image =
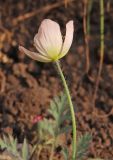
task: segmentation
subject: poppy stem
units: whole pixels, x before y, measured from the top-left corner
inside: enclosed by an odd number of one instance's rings
[[[73,134],[72,147],[72,160],[76,160],[76,121],[75,117],[74,108],[71,97],[69,89],[64,76],[60,65],[59,61],[57,61],[55,62],[58,70],[58,72],[60,75],[60,77],[62,81],[64,87],[67,97],[70,108],[72,121],[72,130]]]

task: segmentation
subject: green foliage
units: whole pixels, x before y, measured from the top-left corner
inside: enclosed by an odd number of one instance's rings
[[[67,131],[71,128],[69,127],[67,127],[63,124],[66,122],[71,120],[70,112],[69,107],[67,104],[68,104],[67,101],[66,94],[65,96],[62,92],[61,95],[56,97],[51,101],[50,105],[50,109],[48,109],[49,114],[54,118],[55,125],[55,129],[54,132],[55,130],[55,135],[58,136],[60,134],[66,132],[64,133],[69,132]]]
[[[53,121],[49,120],[45,118],[45,119],[42,120],[44,121],[38,122],[38,128],[39,130],[38,131],[41,137],[43,135],[49,134],[53,136],[54,136],[54,132],[53,128],[54,130],[54,125]],[[45,136],[44,135],[44,137],[45,137]]]
[[[62,140],[60,139],[60,135],[63,134],[67,134],[68,132],[72,127],[69,123],[71,119],[70,109],[69,108],[66,95],[65,96],[62,92],[59,96],[56,97],[51,101],[50,106],[47,112],[48,112],[49,118],[45,118],[37,123],[38,127],[38,139],[39,137],[38,145],[38,149],[41,144],[41,146],[50,145],[47,147],[53,146],[53,142],[54,144],[54,148],[58,146],[59,144],[62,145]],[[66,157],[66,153],[64,152],[65,157]]]
[[[27,150],[29,150],[28,147],[27,141],[25,137],[22,148],[22,160],[28,160],[29,151]]]
[[[92,136],[88,133],[86,133],[86,134],[80,137],[78,142],[77,149],[77,158],[78,160],[82,160],[83,156],[85,155],[87,151],[92,138]]]
[[[58,141],[58,138],[61,134],[66,133],[71,129],[71,126],[67,125],[64,124],[69,122],[71,118],[70,117],[70,113],[69,108],[67,104],[67,100],[66,96],[62,93],[61,95],[56,97],[52,100],[50,104],[50,108],[48,109],[48,113],[51,118],[47,119],[48,118],[45,118],[37,123],[38,129],[38,136],[39,140],[38,142],[33,148],[31,152],[32,153],[29,153],[29,149],[26,138],[24,141],[22,145],[20,150],[19,151],[18,146],[17,139],[14,139],[11,135],[7,136],[9,137],[3,136],[3,139],[0,139],[0,146],[2,149],[6,149],[9,152],[19,158],[16,159],[23,160],[28,160],[30,156],[32,156],[37,148],[39,149],[41,146],[41,149],[43,145],[52,145],[54,141],[55,137]],[[66,149],[64,150],[66,151]],[[66,152],[64,153],[66,154]],[[57,146],[57,143],[56,144]]]
[[[8,149],[6,150],[10,152],[15,156],[19,156],[17,149],[17,139],[14,139],[11,135],[7,136],[9,137],[3,136],[3,139],[0,139],[0,148],[3,149]]]
[[[65,95],[62,92],[61,95],[56,97],[52,100],[50,104],[50,108],[48,110],[49,115],[53,118],[47,119],[43,119],[43,121],[38,122],[38,133],[40,137],[40,138],[45,139],[47,140],[49,136],[53,137],[56,137],[63,133],[67,133],[71,127],[69,126],[65,126],[64,123],[68,121],[70,121],[71,117],[70,119],[70,113],[69,108],[67,104],[67,100]]]
[[[46,118],[42,121],[38,122],[38,132],[41,138],[47,142],[43,144],[52,144],[55,137],[58,141],[58,138],[61,134],[66,133],[73,127],[71,126],[70,126],[68,122],[70,122],[71,118],[70,115],[70,111],[68,105],[66,96],[62,93],[61,94],[61,95],[56,97],[52,100],[50,104],[50,109],[49,107],[48,112],[51,118],[50,119],[46,119]],[[91,140],[91,135],[89,134],[85,134],[85,135],[80,137],[78,142],[77,151],[77,155],[76,155],[78,160],[82,160],[82,159],[86,152],[89,146],[89,144]],[[62,152],[63,156],[65,160],[68,160],[70,155],[69,154],[68,149],[63,147]],[[64,124],[68,123],[67,124],[67,125]],[[56,144],[58,144],[57,141]]]
[[[66,133],[67,135],[68,131],[73,127],[69,125],[70,119],[71,121],[70,113],[68,105],[66,96],[62,93],[61,95],[56,97],[52,100],[50,104],[50,108],[48,109],[49,117],[51,118],[45,118],[37,123],[38,127],[38,137],[39,139],[37,144],[33,147],[32,151],[29,151],[29,147],[26,138],[24,140],[23,144],[21,144],[21,148],[19,150],[18,146],[17,139],[14,139],[11,135],[7,136],[9,137],[3,136],[3,139],[0,139],[0,148],[5,149],[10,153],[16,157],[15,160],[27,160],[31,157],[32,157],[35,152],[36,149],[38,149],[38,157],[44,145],[44,147],[48,145],[51,146],[55,142],[55,147],[58,146],[60,141],[61,141],[60,136],[62,134]],[[91,135],[89,134],[85,134],[85,135],[80,137],[78,142],[77,151],[77,160],[82,160],[82,159],[86,152],[88,148],[89,144],[91,140]],[[71,155],[69,153],[68,148],[62,146],[62,154],[64,158],[64,160],[68,160]],[[102,160],[100,159],[93,159],[95,160]],[[56,143],[55,141],[56,139],[57,141]],[[92,159],[88,159],[91,160],[93,160]]]
[[[29,156],[30,158],[29,149],[26,138],[25,138],[20,151],[19,152],[18,146],[17,139],[14,139],[12,135],[7,136],[9,137],[3,136],[3,139],[0,139],[0,147],[1,149],[5,149],[14,156],[15,156],[15,160],[28,160]]]
[[[80,137],[78,141],[77,149],[77,153],[76,154],[77,160],[83,160],[84,157],[88,149],[90,142],[92,138],[92,136],[90,134],[86,133],[86,134]],[[63,148],[62,151],[62,155],[63,153],[64,160],[68,160],[70,155],[69,154],[68,150],[66,149],[68,148]],[[90,160],[103,160],[101,159],[97,159],[99,158],[95,159],[87,159]]]

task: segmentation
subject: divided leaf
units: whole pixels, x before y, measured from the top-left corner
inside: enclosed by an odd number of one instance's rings
[[[70,126],[66,126],[65,123],[66,121],[66,124],[68,120],[68,123],[71,119],[70,112],[70,110],[67,104],[67,99],[65,94],[61,93],[60,96],[56,96],[51,102],[50,105],[50,109],[49,107],[48,112],[53,118],[54,119],[50,119],[44,118],[42,121],[38,122],[38,133],[41,139],[47,138],[51,136],[54,137],[56,137],[65,132],[67,133],[70,128],[71,130],[71,127]],[[46,142],[46,139],[45,140]]]
[[[53,136],[54,136],[54,123],[51,121],[47,119],[42,119],[44,120],[38,123],[39,133],[40,137],[42,137],[44,135],[49,134]]]
[[[5,149],[11,154],[13,154],[11,155],[15,157],[12,159],[17,160],[28,160],[29,152],[29,150],[26,138],[25,137],[24,141],[22,145],[22,148],[20,148],[21,150],[20,152],[19,150],[17,142],[17,141],[16,137],[15,140],[12,135],[9,135],[7,138],[4,134],[3,136],[3,139],[0,139],[0,147],[1,149]]]
[[[11,148],[16,155],[18,153],[17,148],[17,139],[16,138],[14,139],[10,134],[9,137],[9,142],[11,146]]]
[[[86,134],[80,137],[78,142],[77,151],[77,159],[82,160],[83,156],[85,155],[87,151],[92,138],[91,134],[87,133]]]
[[[53,117],[56,124],[56,131],[57,129],[56,133],[58,134],[61,134],[62,131],[59,130],[65,130],[64,122],[66,121],[70,121],[71,119],[69,107],[67,102],[67,98],[65,94],[61,93],[61,95],[56,97],[51,101],[50,105],[50,109],[48,109],[49,115],[50,113],[52,117]],[[69,127],[68,127],[69,129],[71,128]],[[61,126],[62,124],[62,128]]]
[[[17,145],[17,139],[14,139],[11,135],[7,136],[9,137],[3,136],[3,139],[0,139],[0,148],[2,149],[6,149],[14,155],[18,156]]]

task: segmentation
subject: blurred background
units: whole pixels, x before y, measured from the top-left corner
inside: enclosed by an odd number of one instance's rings
[[[53,63],[46,64],[34,61],[19,51],[17,46],[21,45],[30,50],[35,50],[33,43],[33,39],[38,30],[38,28],[42,20],[46,18],[52,19],[60,24],[62,32],[65,36],[65,25],[69,20],[73,20],[75,29],[73,43],[69,52],[61,61],[63,70],[67,79],[72,96],[73,102],[75,106],[75,112],[77,119],[77,125],[78,135],[87,132],[92,134],[93,138],[88,154],[89,157],[98,157],[103,158],[106,160],[113,160],[113,79],[113,0],[0,0],[0,135],[10,133],[17,137],[19,142],[22,142],[25,135],[30,143],[31,143],[35,134],[32,130],[32,118],[37,114],[42,114],[43,116],[47,116],[46,112],[50,101],[54,96],[59,94],[62,90],[62,86]],[[101,5],[103,1],[104,5]]]

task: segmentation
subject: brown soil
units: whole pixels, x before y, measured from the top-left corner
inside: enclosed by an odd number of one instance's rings
[[[60,4],[52,9],[50,5],[54,5],[56,1],[38,0],[31,0],[27,1],[19,0],[20,1],[12,0],[0,0],[1,13],[0,34],[0,62],[1,60],[0,67],[0,134],[11,132],[15,136],[17,137],[20,144],[25,136],[26,136],[30,144],[33,140],[34,133],[32,130],[33,125],[32,122],[33,117],[37,114],[47,115],[47,108],[49,105],[50,100],[62,90],[62,86],[53,63],[45,64],[33,61],[18,51],[18,45],[26,46],[26,48],[33,49],[33,37],[37,31],[40,23],[44,18],[50,18],[59,22],[64,30],[65,24],[68,20],[73,19],[75,22],[75,35],[72,47],[68,55],[62,59],[62,67],[67,79],[71,91],[76,112],[78,133],[82,133],[89,132],[94,136],[88,152],[88,157],[98,157],[103,158],[106,160],[113,160],[113,30],[113,4],[112,0],[110,1],[110,6],[109,11],[107,1],[105,3],[105,56],[103,70],[97,95],[95,109],[92,103],[93,96],[99,63],[99,55],[100,51],[99,44],[99,5],[97,0],[94,0],[93,8],[91,14],[91,27],[90,50],[90,70],[88,75],[85,74],[85,50],[83,30],[83,0],[70,2],[66,9],[60,0],[56,3]],[[30,17],[26,18],[23,15],[29,12],[30,13],[38,11],[39,9],[39,13],[35,14]],[[49,4],[49,7],[45,10],[41,8]],[[46,151],[43,154],[45,158],[41,158],[47,160]],[[20,21],[17,21],[20,15],[22,16]]]

